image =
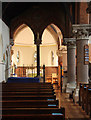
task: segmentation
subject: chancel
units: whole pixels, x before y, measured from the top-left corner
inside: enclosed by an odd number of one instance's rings
[[[74,120],[87,120],[91,119],[91,2],[85,2],[81,1],[77,2],[44,2],[28,2],[0,2],[0,7],[1,11],[0,18],[0,94],[0,114],[1,120],[48,120],[67,120],[71,119]]]

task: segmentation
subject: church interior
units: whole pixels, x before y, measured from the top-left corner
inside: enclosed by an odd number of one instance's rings
[[[0,116],[1,120],[48,120],[91,120],[91,2],[0,2],[0,99]]]

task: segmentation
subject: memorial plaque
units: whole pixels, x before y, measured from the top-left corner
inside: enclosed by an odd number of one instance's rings
[[[89,47],[90,46],[86,45],[84,47],[84,64],[87,65],[89,64]]]

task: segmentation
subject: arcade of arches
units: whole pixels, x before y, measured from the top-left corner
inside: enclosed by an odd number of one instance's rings
[[[50,82],[53,84],[57,85],[59,91],[63,92],[67,95],[69,94],[73,96],[75,102],[77,104],[79,95],[80,83],[85,84],[90,84],[91,80],[91,3],[81,2],[71,2],[65,3],[67,2],[53,3],[31,3],[24,2],[26,3],[20,2],[22,3],[16,2],[2,2],[2,15],[0,21],[0,82],[2,83],[3,81],[7,83],[8,78],[13,77],[35,77],[39,78],[40,82]],[[72,94],[74,90],[74,95]]]

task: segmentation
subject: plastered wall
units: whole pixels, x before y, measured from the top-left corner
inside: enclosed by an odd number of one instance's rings
[[[9,70],[10,66],[10,42],[9,33],[9,29],[7,25],[0,19],[0,82],[3,80],[5,80],[9,77],[10,73],[10,68]]]
[[[31,64],[36,65],[34,62],[34,54],[36,50],[36,46],[14,46],[13,45],[12,50],[14,50],[14,53],[12,57],[13,63],[18,66],[23,66],[23,63],[25,66],[29,66],[33,65]],[[40,46],[40,65],[46,64],[44,65],[49,66],[57,66],[58,64],[58,58],[56,54],[57,46],[58,45],[52,45],[54,46],[50,45],[52,46]],[[52,52],[53,50],[54,58],[54,63],[52,64],[51,50]],[[17,62],[17,54],[19,50],[19,62]]]

